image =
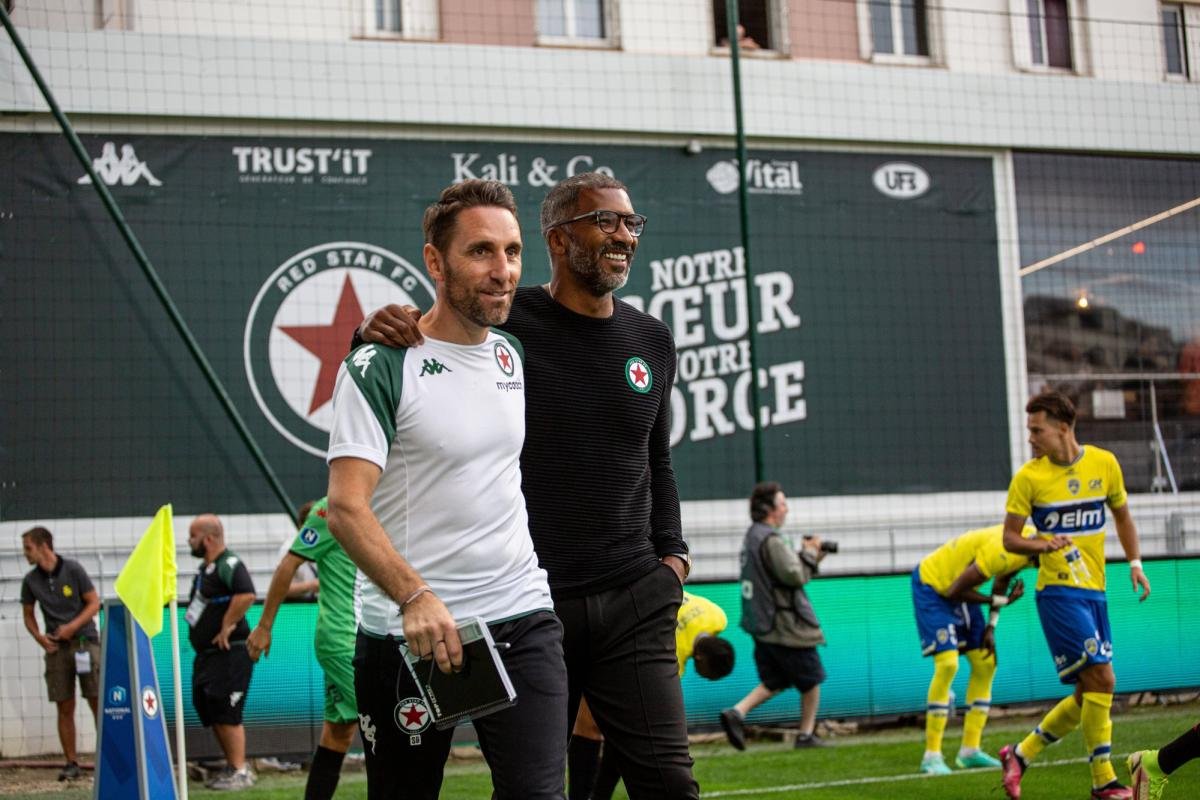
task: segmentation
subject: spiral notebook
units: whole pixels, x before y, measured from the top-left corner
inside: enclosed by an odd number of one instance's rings
[[[458,621],[457,626],[463,649],[463,666],[460,672],[443,673],[433,661],[423,661],[408,652],[406,662],[438,729],[450,728],[462,721],[481,717],[512,706],[516,701],[516,694],[490,630],[481,618],[473,617]]]

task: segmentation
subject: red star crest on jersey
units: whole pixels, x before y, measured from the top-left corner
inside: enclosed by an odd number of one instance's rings
[[[507,377],[513,377],[515,370],[515,359],[507,343],[503,342],[495,342],[493,352],[496,362],[502,373]]]
[[[635,356],[628,360],[625,366],[625,377],[629,386],[636,392],[644,394],[649,392],[653,384],[653,377],[648,363],[642,358]]]

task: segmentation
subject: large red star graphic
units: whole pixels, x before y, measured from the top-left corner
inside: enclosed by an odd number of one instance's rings
[[[634,381],[637,385],[641,385],[645,383],[647,373],[642,368],[640,364],[635,364],[631,372]]]
[[[154,695],[147,693],[144,697],[143,701],[147,711],[151,713],[153,712],[155,707],[156,701]]]
[[[408,710],[402,710],[401,713],[404,717],[406,727],[417,726],[422,724],[426,711],[415,704],[409,706]]]
[[[309,416],[331,400],[339,367],[347,353],[347,347],[354,330],[361,322],[364,316],[349,275],[346,275],[332,323],[326,325],[304,326],[280,326],[279,329],[316,356],[320,361],[320,370],[314,388],[308,412]]]
[[[500,348],[498,356],[502,367],[506,372],[511,369],[511,357],[507,350]]]

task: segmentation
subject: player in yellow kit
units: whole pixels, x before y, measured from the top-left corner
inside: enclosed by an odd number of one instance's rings
[[[689,658],[693,661],[697,674],[710,680],[717,680],[729,674],[734,666],[734,651],[732,645],[718,635],[727,627],[726,614],[718,605],[703,597],[686,592],[677,615],[676,650],[680,677],[684,674]],[[620,776],[615,760],[605,749],[605,757],[600,760],[600,749],[603,738],[584,699],[580,705],[569,750],[569,800],[609,800]]]
[[[950,774],[942,753],[942,741],[950,710],[951,685],[957,673],[960,654],[966,656],[971,668],[966,698],[969,708],[964,719],[962,744],[955,762],[961,768],[998,767],[1001,763],[981,749],[982,732],[990,710],[991,688],[997,664],[994,634],[1000,608],[1023,596],[1023,582],[1012,577],[1031,562],[1028,557],[1007,552],[1003,546],[1003,525],[969,531],[944,544],[920,562],[912,574],[913,604],[923,655],[933,657],[934,671],[927,694],[926,749],[919,768],[924,774]],[[992,578],[991,593],[984,595],[975,588]],[[982,607],[988,605],[992,611],[985,626]],[[1025,536],[1033,536],[1034,528],[1026,526]]]
[[[1054,707],[1028,736],[1017,745],[1001,749],[1006,794],[1015,800],[1021,793],[1021,780],[1027,766],[1043,749],[1080,726],[1089,756],[1093,800],[1124,800],[1131,797],[1130,789],[1120,784],[1111,763],[1111,708],[1116,679],[1112,668],[1112,647],[1106,600],[1104,540],[1107,508],[1111,513],[1120,543],[1129,562],[1131,582],[1143,601],[1150,595],[1150,584],[1142,569],[1137,530],[1129,510],[1121,468],[1112,453],[1091,445],[1079,445],[1074,434],[1075,408],[1069,399],[1056,391],[1036,395],[1026,406],[1028,431],[1034,457],[1017,472],[1009,486],[1004,527],[1004,545],[1009,551],[1039,556],[1037,603],[1040,620],[1061,682],[1076,685],[1073,693]],[[1038,531],[1036,539],[1024,539],[1020,533],[1029,517]]]

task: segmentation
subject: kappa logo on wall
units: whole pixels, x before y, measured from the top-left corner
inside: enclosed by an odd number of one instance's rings
[[[121,145],[119,157],[115,142],[107,142],[103,145],[100,157],[92,159],[92,166],[103,182],[109,186],[131,186],[143,180],[151,186],[161,186],[162,182],[155,177],[146,163],[138,158],[133,145],[126,143]],[[77,180],[77,184],[92,184],[91,176],[85,174]]]
[[[803,194],[803,183],[800,178],[799,161],[774,159],[767,161],[756,159],[748,159],[746,173],[747,191],[752,194],[772,194],[799,195]],[[713,164],[706,173],[706,178],[713,190],[720,194],[731,194],[737,190],[739,182],[738,160],[725,160]]]
[[[332,418],[332,396],[338,368],[349,353],[350,340],[365,312],[389,303],[412,305],[424,309],[432,304],[436,291],[422,271],[389,250],[363,242],[333,242],[312,247],[289,257],[271,272],[250,305],[244,334],[243,353],[247,379],[259,408],[274,428],[296,447],[319,457],[325,457]]]

